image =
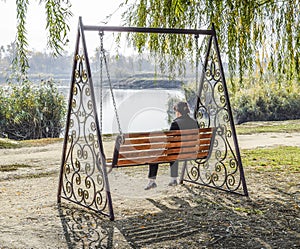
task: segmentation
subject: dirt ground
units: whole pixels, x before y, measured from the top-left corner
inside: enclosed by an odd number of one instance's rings
[[[1,165],[20,164],[27,164],[31,166],[7,172],[0,172],[0,248],[52,248],[190,248],[300,248],[300,173],[294,173],[258,172],[244,165],[245,174],[250,197],[248,198],[219,191],[213,189],[186,184],[168,188],[168,168],[160,167],[157,188],[149,191],[142,190],[146,182],[147,168],[114,170],[109,176],[116,220],[112,222],[106,217],[99,216],[73,204],[62,201],[62,205],[58,206],[56,200],[59,170],[61,161],[62,142],[57,142],[49,145],[11,149],[1,149]],[[296,133],[280,134],[245,135],[237,137],[241,149],[250,148],[283,145],[289,145],[300,146],[300,134]],[[113,146],[109,142],[104,145],[109,148]]]

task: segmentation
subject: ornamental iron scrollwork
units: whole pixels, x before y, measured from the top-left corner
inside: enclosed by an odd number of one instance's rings
[[[83,49],[79,52],[79,38],[76,51],[74,58],[73,75],[69,103],[68,117],[65,136],[62,164],[60,176],[60,183],[58,197],[58,202],[62,198],[108,216],[114,220],[108,181],[102,142],[97,115],[96,110],[96,104],[92,81],[87,68],[89,64]]]
[[[219,189],[244,195],[248,195],[242,166],[236,137],[231,109],[222,66],[217,45],[217,41],[211,37],[209,43],[208,50],[199,89],[197,102],[194,114],[199,123],[200,127],[215,127],[216,133],[211,154],[208,158],[191,162],[186,171],[187,175],[184,180]]]
[[[86,71],[83,66],[84,58],[77,54],[76,59],[77,67],[75,71],[75,81],[73,87],[73,93],[71,114],[70,119],[69,132],[66,151],[67,155],[64,163],[63,178],[63,186],[62,191],[66,199],[73,200],[78,203],[95,209],[98,211],[102,211],[106,208],[107,204],[104,188],[103,174],[101,162],[99,154],[99,148],[97,139],[95,119],[92,101],[89,99],[91,90],[87,79]]]

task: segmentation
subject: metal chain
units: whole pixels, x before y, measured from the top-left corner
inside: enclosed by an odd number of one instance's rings
[[[108,81],[111,95],[113,103],[115,115],[116,115],[117,122],[118,128],[121,138],[123,138],[123,135],[120,123],[119,116],[117,110],[117,108],[116,103],[113,91],[113,89],[109,72],[108,67],[107,59],[105,53],[105,51],[103,45],[103,37],[104,33],[103,32],[99,32],[101,45],[101,48],[100,48],[104,62],[107,76]]]
[[[99,60],[100,62],[100,81],[100,129],[102,133],[102,131],[103,126],[102,125],[103,116],[102,112],[103,114],[103,56],[101,51],[103,50],[103,33],[99,32],[100,42]]]
[[[204,62],[203,61],[201,56],[200,55],[201,50],[200,52],[199,48],[199,35],[197,35],[199,34],[195,35],[196,57],[196,88],[198,91],[199,77],[199,67],[200,63],[202,67],[201,71],[203,75],[205,72]],[[205,41],[205,39],[203,39],[201,44],[200,47],[202,49],[204,45],[203,45]]]
[[[198,87],[199,77],[199,71],[198,73],[199,65],[199,48],[198,41],[199,35],[197,35],[199,34],[195,35],[195,39],[196,53],[196,90],[197,92],[199,85]]]

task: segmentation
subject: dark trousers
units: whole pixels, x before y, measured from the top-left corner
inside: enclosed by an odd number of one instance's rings
[[[158,164],[149,164],[149,169],[148,178],[151,179],[156,179],[157,174],[158,170]],[[170,164],[170,173],[171,177],[178,177],[178,162],[176,161],[171,163]]]

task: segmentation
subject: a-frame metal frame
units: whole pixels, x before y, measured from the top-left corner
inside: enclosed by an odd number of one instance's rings
[[[107,216],[114,221],[114,215],[109,183],[107,175],[106,158],[104,153],[91,71],[85,38],[85,31],[96,31],[156,33],[204,35],[208,36],[207,52],[204,66],[201,70],[202,74],[199,88],[197,101],[194,113],[202,127],[217,127],[217,132],[213,152],[210,158],[204,161],[193,162],[185,168],[186,176],[183,175],[183,181],[188,181],[193,183],[200,184],[243,195],[248,196],[244,174],[233,120],[226,83],[214,27],[210,30],[176,29],[145,28],[129,27],[94,26],[84,26],[80,17],[76,42],[69,99],[67,119],[62,155],[62,160],[59,180],[58,195],[58,204],[62,198],[93,210]]]
[[[93,83],[90,65],[87,50],[84,31],[84,27],[80,18],[79,23],[75,49],[71,81],[66,128],[63,147],[62,160],[59,180],[58,199],[59,204],[62,198],[66,199],[105,215],[109,216],[111,220],[114,220],[114,215],[108,179],[107,174],[106,161],[104,153],[100,129]]]
[[[223,67],[222,63],[215,30],[212,24],[213,35],[208,38],[207,48],[204,65],[201,71],[201,77],[197,97],[197,101],[194,110],[194,116],[198,121],[201,127],[216,127],[216,134],[212,153],[208,159],[194,162],[187,170],[187,176],[184,180],[190,182],[215,188],[226,191],[248,196],[248,192],[239,148],[229,96]]]

